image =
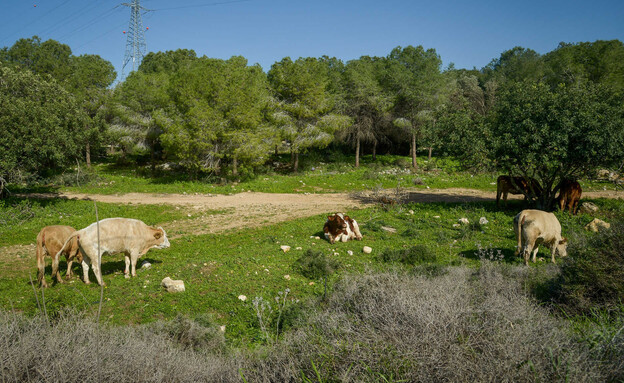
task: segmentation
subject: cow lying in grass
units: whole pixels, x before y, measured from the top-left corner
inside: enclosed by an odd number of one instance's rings
[[[45,265],[45,256],[49,254],[52,258],[52,279],[56,278],[59,283],[63,283],[59,270],[60,250],[63,245],[72,234],[77,231],[72,227],[60,225],[47,226],[42,229],[37,236],[36,258],[38,270],[38,283],[43,287],[48,287],[44,277]],[[67,270],[66,277],[72,277],[72,272],[71,266],[75,258],[78,262],[82,262],[82,256],[79,252],[77,240],[74,237],[62,252],[65,256],[67,261]]]
[[[161,227],[155,228],[149,226],[140,220],[124,218],[110,218],[99,221],[99,238],[101,254],[110,254],[125,253],[125,277],[130,278],[130,264],[131,266],[131,275],[136,277],[136,263],[138,258],[152,248],[162,249],[170,246],[165,231]],[[82,265],[84,282],[89,285],[89,264],[93,264],[93,271],[99,284],[102,285],[100,260],[98,256],[98,226],[96,222],[89,226],[76,232],[67,240],[65,244],[72,238],[77,238],[79,247],[83,257]]]
[[[362,235],[360,232],[357,222],[353,219],[341,213],[337,213],[328,217],[323,229],[325,237],[333,244],[337,241],[347,242],[350,239],[362,240]]]
[[[532,260],[535,264],[538,250],[541,243],[542,243],[551,249],[551,260],[555,264],[555,251],[564,258],[567,254],[567,239],[561,236],[561,226],[555,215],[551,213],[538,210],[532,210],[528,209],[522,211],[515,216],[513,223],[518,242],[515,256],[522,252],[526,266],[532,251]]]

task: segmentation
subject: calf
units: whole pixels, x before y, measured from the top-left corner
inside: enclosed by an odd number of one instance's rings
[[[341,213],[337,213],[328,217],[323,229],[325,237],[333,244],[337,241],[347,242],[350,239],[362,240],[362,235],[360,232],[357,222],[353,219]]]
[[[125,277],[130,278],[130,264],[131,266],[131,275],[136,277],[136,263],[138,258],[152,248],[162,249],[170,246],[165,231],[161,227],[155,228],[149,226],[140,220],[124,218],[110,218],[99,221],[99,238],[101,254],[108,254],[125,253]],[[70,238],[77,237],[80,250],[83,255],[83,277],[86,284],[90,284],[88,275],[89,264],[93,264],[93,271],[99,284],[102,285],[100,260],[98,256],[98,226],[96,222],[89,226],[74,233]]]
[[[36,258],[38,270],[38,283],[43,287],[48,287],[44,277],[45,263],[45,256],[49,254],[52,258],[52,279],[56,278],[59,283],[63,283],[59,270],[60,250],[67,239],[76,231],[73,227],[60,225],[43,227],[37,236]],[[62,252],[65,256],[67,261],[67,270],[66,277],[72,277],[72,271],[71,267],[75,258],[78,262],[82,262],[82,256],[79,252],[77,240],[74,237]]]
[[[538,210],[529,210],[522,211],[514,217],[513,225],[518,242],[515,254],[517,255],[522,251],[525,263],[528,267],[528,260],[532,251],[532,261],[535,263],[538,250],[541,243],[550,248],[551,252],[551,260],[555,264],[555,251],[564,258],[567,254],[567,239],[561,236],[561,225],[554,214]]]
[[[580,185],[576,180],[565,179],[561,182],[559,196],[557,197],[557,201],[559,205],[561,211],[564,211],[567,206],[571,214],[576,215],[580,198],[582,194],[582,189]]]
[[[499,206],[499,201],[502,194],[505,207],[507,204],[508,193],[515,194],[524,194],[526,200],[528,195],[541,196],[543,189],[537,180],[533,178],[527,178],[519,176],[515,176],[513,177],[505,175],[500,175],[497,180],[497,188],[496,205]]]

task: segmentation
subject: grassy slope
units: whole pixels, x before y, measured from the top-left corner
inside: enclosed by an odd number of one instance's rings
[[[474,204],[415,204],[396,207],[388,211],[377,208],[348,212],[359,221],[365,241],[331,245],[326,240],[310,238],[322,235],[323,215],[225,235],[188,236],[172,240],[170,249],[149,252],[144,258],[152,263],[152,269],[138,271],[138,276],[129,280],[123,278],[123,255],[105,256],[103,270],[106,286],[102,318],[112,323],[141,323],[161,319],[170,319],[182,313],[191,316],[212,315],[218,323],[226,324],[228,339],[245,343],[259,339],[260,334],[251,302],[256,295],[272,301],[279,291],[291,289],[290,297],[295,300],[323,294],[322,283],[300,276],[293,267],[295,260],[308,249],[319,249],[339,262],[341,267],[333,279],[343,274],[368,268],[381,269],[388,267],[377,258],[383,249],[409,247],[415,244],[425,244],[435,252],[439,264],[475,264],[479,261],[478,248],[500,249],[506,263],[520,263],[513,255],[515,243],[511,222],[521,205],[513,202],[509,210],[497,211],[492,203]],[[5,255],[0,260],[0,292],[0,306],[30,313],[37,312],[37,305],[28,282],[28,272],[35,276],[35,259],[15,259]],[[55,217],[60,206],[69,213],[68,222],[92,222],[92,203],[81,201],[63,201],[40,208],[35,216],[22,224],[21,228],[30,232],[27,242],[22,239],[21,230],[5,231],[2,238],[14,238],[8,242],[29,243],[40,226],[58,222]],[[95,285],[87,286],[76,279],[68,284],[55,286],[45,291],[46,305],[50,313],[69,307],[90,311],[96,310],[100,289]],[[99,204],[101,218],[119,215],[148,217],[145,222],[153,223],[182,218],[183,212],[156,206],[116,206]],[[180,294],[168,294],[159,285],[165,276],[184,280],[187,292]],[[570,217],[566,214],[559,214],[564,233],[579,229],[590,220],[589,216]],[[597,201],[603,208],[601,213],[606,217],[622,213],[623,205],[620,201]],[[483,215],[490,221],[487,225],[455,228],[451,225],[463,216],[475,223]],[[372,247],[374,253],[367,255],[361,252],[364,245]],[[293,248],[284,254],[279,245],[288,245]],[[396,228],[397,233],[388,233],[381,226]],[[483,251],[484,256],[497,255],[497,251]],[[246,295],[247,302],[239,300],[238,295]],[[543,248],[539,254],[548,259]]]

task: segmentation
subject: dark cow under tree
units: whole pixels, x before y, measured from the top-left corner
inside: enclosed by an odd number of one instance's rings
[[[541,196],[543,190],[537,179],[519,176],[500,175],[497,180],[497,188],[496,205],[499,206],[499,202],[502,195],[505,206],[507,205],[507,198],[509,193],[516,195],[519,194],[523,194],[525,201],[530,197],[535,198]]]
[[[559,195],[556,200],[561,211],[565,211],[566,206],[571,214],[576,215],[578,207],[579,202],[582,194],[582,189],[578,181],[569,179],[565,179],[561,182]]]

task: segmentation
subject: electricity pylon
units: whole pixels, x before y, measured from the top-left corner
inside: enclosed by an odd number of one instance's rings
[[[131,16],[127,34],[126,48],[124,58],[122,69],[122,78],[124,78],[124,71],[127,64],[132,60],[132,71],[135,71],[146,53],[145,31],[143,27],[141,12],[142,10],[146,11],[148,10],[140,5],[140,0],[132,0],[132,3],[122,3],[122,5],[131,7]]]

